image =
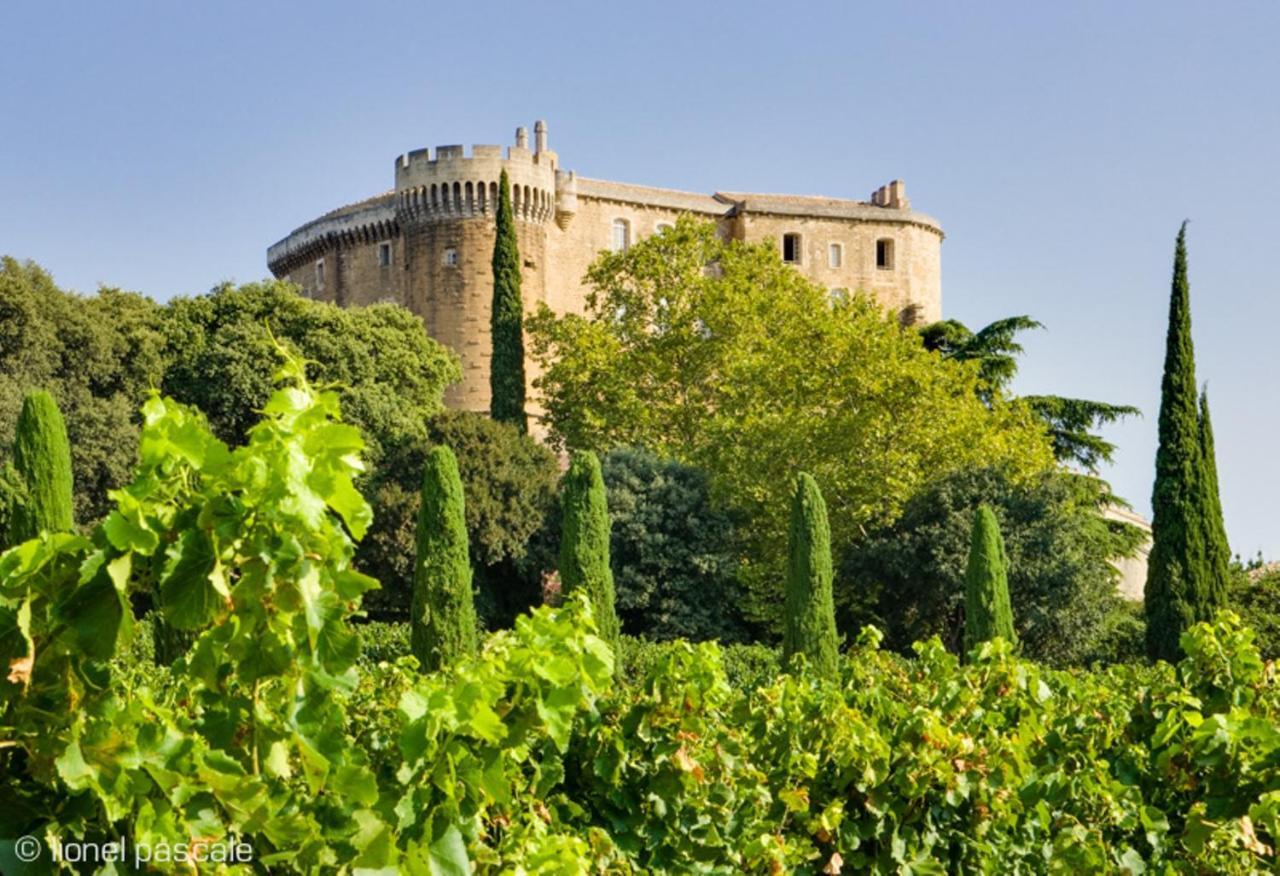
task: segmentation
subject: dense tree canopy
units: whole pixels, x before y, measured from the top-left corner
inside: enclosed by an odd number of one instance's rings
[[[356,553],[360,568],[380,579],[384,588],[365,599],[373,609],[400,614],[408,609],[416,521],[419,507],[421,474],[429,446],[444,445],[454,452],[464,487],[466,522],[472,560],[477,569],[480,611],[486,622],[501,625],[539,600],[539,573],[555,564],[549,557],[537,557],[527,563],[530,541],[554,514],[559,470],[554,453],[512,424],[498,423],[476,412],[444,411],[427,421],[427,439],[402,443],[386,455],[368,479],[367,492],[375,508],[374,525]]]
[[[1044,430],[1026,409],[995,399],[989,409],[976,397],[978,374],[965,363],[940,360],[866,295],[833,302],[825,291],[782,262],[774,246],[721,240],[711,225],[684,218],[673,229],[642,241],[623,252],[602,254],[590,270],[586,314],[557,317],[544,308],[528,322],[534,352],[544,370],[539,383],[557,444],[602,450],[620,445],[638,445],[707,470],[718,497],[749,515],[753,532],[750,611],[760,618],[778,619],[791,483],[797,470],[808,470],[821,484],[830,509],[834,545],[846,544],[865,526],[893,519],[927,476],[979,465],[1005,464],[1024,477],[1053,464]]]
[[[385,304],[356,308],[343,308],[302,298],[287,282],[268,282],[238,286],[225,285],[204,296],[174,299],[165,310],[169,362],[161,389],[178,400],[199,407],[208,417],[215,434],[227,441],[238,442],[255,421],[270,392],[276,358],[274,337],[289,341],[308,362],[309,377],[320,382],[340,385],[343,416],[360,428],[369,446],[368,457],[374,465],[398,443],[425,439],[427,419],[442,410],[443,389],[461,375],[455,356],[428,336],[418,318],[400,306]]]
[[[984,503],[990,504],[999,522],[1008,561],[1008,586],[1014,613],[1014,629],[1028,656],[1058,664],[1079,663],[1098,652],[1096,644],[1120,598],[1116,595],[1117,570],[1107,560],[1131,553],[1143,536],[1134,526],[1102,518],[1100,509],[1115,499],[1102,481],[1056,471],[1028,482],[1018,482],[997,467],[953,473],[933,481],[908,503],[903,516],[892,525],[877,530],[846,553],[836,585],[836,602],[842,629],[855,629],[867,622],[883,626],[889,645],[905,651],[915,641],[939,634],[954,652],[961,649],[966,568],[975,509]]]
[[[126,482],[137,456],[137,410],[148,389],[159,382],[164,369],[164,344],[162,308],[142,296],[107,288],[90,297],[63,292],[42,268],[6,257],[0,260],[0,462],[7,461],[23,398],[29,390],[42,389],[52,394],[63,414],[72,451],[76,519],[86,524],[102,516],[108,507],[107,491]]]
[[[740,611],[742,596],[735,574],[741,557],[736,547],[739,537],[736,517],[713,501],[707,476],[699,469],[634,448],[615,448],[601,460],[612,526],[611,553],[619,618],[624,633],[656,639],[686,638],[694,641],[714,638],[726,642],[747,640],[749,634]]]

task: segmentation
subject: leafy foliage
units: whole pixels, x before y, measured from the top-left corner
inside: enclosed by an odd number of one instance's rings
[[[478,587],[477,608],[491,627],[510,626],[515,616],[540,601],[540,575],[555,562],[530,552],[532,540],[541,534],[555,512],[560,471],[554,454],[535,439],[521,434],[515,427],[475,412],[443,411],[426,422],[427,439],[401,442],[369,476],[367,490],[375,509],[375,522],[357,552],[358,567],[381,580],[384,589],[372,594],[367,605],[383,614],[407,617],[415,551],[415,525],[420,505],[420,477],[430,445],[448,446],[455,454],[464,489],[467,533]]]
[[[582,809],[581,830],[607,825],[618,865],[663,872],[695,872],[722,867],[747,872],[829,872],[910,873],[1064,871],[1259,872],[1275,865],[1278,730],[1276,689],[1236,619],[1226,615],[1216,626],[1199,625],[1187,635],[1187,658],[1177,669],[1116,667],[1097,673],[1057,672],[1014,658],[1007,642],[988,642],[963,667],[935,641],[920,643],[911,661],[879,650],[874,630],[864,631],[835,678],[787,675],[743,693],[726,686],[717,648],[674,643],[648,671],[641,691],[623,690],[601,701],[570,744],[565,780]]]
[[[1083,664],[1097,655],[1109,613],[1121,603],[1116,593],[1117,571],[1108,560],[1129,555],[1140,543],[1144,534],[1134,526],[1104,518],[1100,511],[1115,500],[1104,482],[1057,471],[1030,482],[1017,481],[1000,469],[985,468],[939,477],[909,502],[901,518],[891,526],[872,531],[867,539],[845,552],[834,592],[842,630],[873,622],[883,626],[890,646],[905,653],[915,641],[938,635],[954,653],[962,653],[964,579],[974,513],[983,502],[992,506],[999,522],[1008,558],[1008,583],[1017,636],[1026,656],[1058,665]]]
[[[424,474],[418,528],[413,601],[411,615],[411,642],[414,655],[424,670],[433,671],[476,653],[476,622],[472,588],[472,573],[465,526],[463,489],[456,459],[447,447],[437,446],[428,453]]]
[[[267,282],[238,286],[224,285],[203,296],[175,299],[167,306],[165,327],[169,360],[161,388],[165,393],[204,412],[215,434],[228,443],[240,442],[257,420],[272,391],[271,370],[277,338],[292,344],[307,362],[308,376],[337,385],[345,417],[359,428],[366,441],[368,460],[374,465],[403,442],[425,439],[427,419],[442,410],[443,389],[461,376],[457,358],[427,336],[420,320],[406,309],[388,303],[348,309],[303,298],[286,282]]]
[[[13,450],[13,468],[20,485],[9,501],[7,544],[15,544],[36,537],[41,531],[64,532],[74,530],[71,454],[63,418],[53,397],[45,391],[36,391],[26,395],[17,424]]]
[[[0,466],[9,461],[9,451],[24,397],[33,388],[43,388],[55,398],[63,416],[70,445],[74,495],[74,518],[86,524],[100,519],[109,509],[108,491],[127,483],[137,456],[139,422],[137,412],[149,389],[161,380],[165,346],[161,308],[142,296],[105,288],[92,296],[80,296],[58,289],[50,276],[36,265],[0,258]]]
[[[837,548],[851,543],[868,526],[890,522],[927,477],[973,466],[1007,464],[1026,477],[1053,464],[1048,442],[1030,412],[997,399],[989,410],[976,396],[979,380],[974,368],[933,355],[872,299],[862,294],[831,303],[827,292],[781,261],[776,246],[720,240],[713,226],[688,219],[621,252],[602,254],[587,274],[591,289],[584,315],[556,316],[544,308],[527,321],[533,350],[544,371],[539,381],[555,440],[564,446],[605,451],[621,445],[639,446],[707,471],[716,499],[746,515],[747,554],[758,559],[744,571],[749,616],[780,628],[791,478],[798,469],[811,472],[823,485]]]
[[[829,528],[825,503],[815,480],[803,472],[796,478],[789,537],[789,556],[783,648],[784,665],[791,665],[794,657],[801,654],[819,674],[830,675],[836,671],[838,647],[832,599],[832,561]]]
[[[983,643],[998,637],[1016,647],[1017,641],[1014,631],[1007,580],[1007,557],[996,517],[990,506],[983,503],[974,515],[969,553],[965,576],[965,626],[964,647],[966,655]]]
[[[1117,405],[1104,402],[1047,395],[1023,396],[1021,400],[1046,424],[1056,459],[1065,464],[1073,464],[1088,472],[1096,473],[1102,464],[1111,463],[1116,447],[1093,430],[1140,414],[1139,408],[1128,405]]]
[[[1209,604],[1216,608],[1228,605],[1227,593],[1230,581],[1231,553],[1224,522],[1216,460],[1216,452],[1207,389],[1202,390],[1199,399],[1198,422],[1198,439],[1201,462],[1200,488],[1202,493],[1201,503],[1204,510],[1206,562],[1210,590],[1208,596]]]
[[[614,684],[614,655],[597,633],[591,598],[577,592],[559,609],[541,608],[488,639],[478,656],[425,676],[389,642],[386,661],[356,663],[360,638],[349,619],[373,581],[351,570],[353,546],[372,516],[354,488],[360,445],[358,431],[337,421],[338,396],[311,388],[299,361],[291,360],[246,445],[230,451],[191,410],[156,396],[146,405],[139,471],[93,536],[47,533],[0,555],[0,765],[0,810],[19,833],[146,844],[239,836],[254,848],[255,867],[276,872],[530,873],[603,872],[1040,872],[1049,863],[1066,871],[1263,872],[1274,869],[1280,828],[1280,687],[1235,616],[1188,630],[1181,664],[1058,673],[1015,657],[1005,641],[985,643],[964,667],[935,640],[916,645],[914,660],[880,650],[877,631],[866,628],[833,672],[772,675],[763,649],[754,681],[733,688],[716,644],[654,643],[629,685]],[[155,666],[129,644],[131,591],[152,592],[168,622],[196,632],[193,652],[169,666]]]
[[[948,359],[976,362],[984,389],[982,395],[989,400],[993,394],[1006,393],[1017,371],[1017,358],[1025,349],[1015,340],[1018,333],[1031,329],[1043,328],[1043,324],[1026,315],[1003,318],[974,332],[953,318],[922,327],[921,336],[926,348],[938,352]]]
[[[1239,613],[1245,624],[1254,631],[1259,652],[1264,660],[1280,660],[1280,569],[1273,565],[1261,566],[1247,570],[1234,563],[1229,576],[1228,600],[1233,610]]]
[[[739,608],[742,596],[736,573],[739,562],[737,518],[713,501],[707,476],[696,468],[634,448],[618,448],[603,456],[602,473],[607,490],[611,532],[610,553],[617,598],[617,611],[624,633],[662,640],[680,637],[692,640],[744,641],[750,635]]]
[[[602,638],[616,649],[620,632],[615,607],[615,592],[609,557],[610,529],[606,495],[598,457],[589,451],[575,451],[564,478],[561,501],[561,544],[558,570],[563,593],[570,594],[581,591],[587,595],[593,606]]]
[[[1177,660],[1180,635],[1193,624],[1213,616],[1225,594],[1226,559],[1217,540],[1222,527],[1220,505],[1216,500],[1216,469],[1211,472],[1203,455],[1203,445],[1213,434],[1206,421],[1202,426],[1195,370],[1187,270],[1186,222],[1177,235],[1169,312],[1166,354],[1163,374],[1153,497],[1152,542],[1145,593],[1148,653],[1155,659]],[[1215,496],[1209,497],[1210,477]]]
[[[508,175],[504,167],[500,177],[492,267],[493,273],[493,293],[491,305],[491,330],[492,354],[490,363],[491,415],[495,421],[510,423],[523,433],[528,431],[525,407],[525,358],[523,328],[523,300],[521,292],[521,270]]]
[[[996,396],[1008,397],[1023,348],[1015,336],[1026,330],[1043,328],[1042,324],[1026,316],[1015,316],[995,321],[975,333],[957,320],[944,320],[920,329],[923,345],[948,359],[976,362],[980,376],[979,397],[988,403]],[[1047,426],[1055,457],[1059,462],[1078,465],[1088,472],[1096,473],[1100,464],[1112,461],[1115,446],[1093,431],[1100,427],[1141,413],[1136,407],[1048,395],[1026,396],[1021,399]]]
[[[0,687],[0,725],[9,744],[2,752],[6,809],[30,832],[56,818],[70,835],[111,836],[117,823],[127,823],[139,842],[234,834],[252,837],[264,862],[291,860],[303,868],[319,866],[333,845],[348,845],[378,794],[359,751],[350,746],[343,731],[342,694],[352,686],[358,640],[344,621],[362,593],[377,583],[351,570],[352,538],[362,535],[372,515],[354,485],[361,442],[357,429],[337,422],[338,396],[309,388],[300,361],[290,358],[278,376],[284,387],[270,399],[244,446],[233,451],[209,433],[200,415],[155,395],[145,404],[139,469],[131,485],[112,494],[116,507],[89,539],[71,534],[45,535],[14,548],[0,558],[0,661],[12,669]],[[173,668],[184,693],[176,701],[113,682],[107,661],[130,632],[129,591],[151,592],[167,623],[198,633],[193,650]],[[326,812],[307,802],[325,792],[350,801],[349,810]]]

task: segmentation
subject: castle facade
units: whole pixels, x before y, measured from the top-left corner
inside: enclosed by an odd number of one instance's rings
[[[536,122],[532,149],[525,128],[518,128],[513,146],[447,146],[412,151],[396,159],[392,190],[332,211],[301,226],[267,250],[268,266],[276,277],[292,280],[310,297],[347,306],[396,301],[420,316],[431,336],[460,355],[464,379],[446,392],[446,403],[459,409],[488,410],[489,398],[491,263],[500,172],[505,168],[510,179],[522,269],[522,290],[527,311],[544,302],[560,314],[584,310],[586,269],[601,250],[625,248],[687,214],[716,223],[722,236],[747,241],[772,240],[795,269],[832,290],[866,290],[908,322],[928,322],[941,317],[940,252],[943,233],[936,220],[912,210],[900,180],[879,188],[865,201],[785,195],[720,192],[709,195],[585,178],[561,168],[557,154],[548,148],[546,124]]]

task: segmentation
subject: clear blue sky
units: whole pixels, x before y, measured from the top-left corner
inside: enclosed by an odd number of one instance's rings
[[[1048,327],[1030,337],[1017,389],[1137,404],[1147,415],[1108,433],[1121,446],[1109,479],[1141,512],[1148,512],[1173,238],[1187,219],[1198,375],[1210,385],[1228,530],[1236,552],[1280,557],[1280,417],[1274,380],[1280,364],[1272,328],[1280,324],[1280,281],[1276,281],[1280,147],[1280,4],[1266,3],[1138,3],[618,4],[332,3],[8,2],[0,12],[0,251],[40,262],[65,286],[91,293],[101,282],[165,298],[265,276],[265,247],[324,210],[390,188],[394,155],[424,145],[509,141],[515,126],[545,117],[563,164],[585,175],[701,191],[756,190],[865,198],[878,184],[901,177],[915,206],[942,221],[944,312],[975,326],[1006,315],[1029,313]]]

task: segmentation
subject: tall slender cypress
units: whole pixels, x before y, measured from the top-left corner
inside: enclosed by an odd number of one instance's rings
[[[508,177],[505,168],[500,177],[495,240],[492,262],[493,292],[491,311],[491,338],[492,350],[490,368],[491,401],[490,412],[494,420],[510,423],[527,433],[525,370],[520,262]]]
[[[1176,241],[1158,429],[1159,439],[1153,495],[1152,545],[1144,594],[1148,655],[1174,663],[1180,656],[1180,636],[1189,626],[1204,618],[1211,585],[1208,569],[1203,489],[1199,481],[1203,473],[1198,395],[1192,342],[1185,226],[1183,222]]]
[[[17,544],[37,536],[42,532],[64,532],[74,529],[73,504],[73,486],[70,449],[64,421],[56,402],[47,391],[34,391],[25,396],[17,424],[13,450],[13,466],[24,494],[11,508],[9,544]]]
[[[607,508],[607,499],[599,460],[595,454],[587,451],[575,451],[564,479],[562,497],[562,531],[559,561],[559,571],[563,593],[585,591],[591,600],[599,634],[616,652],[620,642],[620,629],[615,607],[615,589],[610,563],[610,521]]]
[[[1017,642],[1013,621],[1007,581],[1007,557],[997,518],[991,508],[984,503],[976,511],[971,532],[971,543],[966,572],[964,647],[966,654],[976,646],[998,636],[1013,644]]]
[[[797,479],[790,520],[788,568],[783,649],[784,664],[789,663],[794,655],[803,654],[810,666],[822,675],[833,676],[838,670],[838,642],[834,616],[832,589],[833,568],[826,506],[816,481],[806,473],[801,473]]]
[[[1198,432],[1201,460],[1201,479],[1203,516],[1205,529],[1208,582],[1205,593],[1207,600],[1203,613],[1208,616],[1227,604],[1230,549],[1224,521],[1216,462],[1216,455],[1206,387],[1200,394]]]
[[[417,548],[411,612],[411,648],[425,672],[436,671],[460,658],[474,655],[477,647],[476,618],[472,589],[472,574],[465,521],[463,488],[455,456],[449,448],[437,445],[429,451],[424,472],[421,507],[417,529]]]

